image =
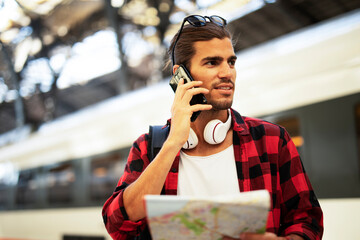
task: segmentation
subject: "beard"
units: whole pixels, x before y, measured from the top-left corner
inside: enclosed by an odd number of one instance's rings
[[[235,86],[234,82],[230,79],[226,80],[221,80],[213,83],[210,89],[210,93],[206,96],[205,97],[207,98],[208,104],[212,105],[212,110],[226,110],[230,108],[231,108],[233,101],[233,95],[225,97],[225,96],[218,98],[216,97],[212,98],[212,90],[217,88],[216,87],[220,84],[223,83],[231,84],[233,86],[233,90],[235,90]]]
[[[208,101],[208,104],[212,105],[212,110],[225,110],[229,109],[232,105],[233,100],[225,99],[227,100],[212,100]]]

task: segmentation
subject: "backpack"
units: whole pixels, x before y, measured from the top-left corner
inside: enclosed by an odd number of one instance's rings
[[[164,127],[165,126],[159,125],[155,125],[153,126],[149,126],[149,133],[148,144],[147,148],[148,154],[147,153],[150,162],[154,159],[160,150],[167,137],[168,136],[170,127],[168,125]],[[140,234],[140,235],[135,237],[134,240],[150,240],[152,239],[149,230],[148,225]]]
[[[170,128],[167,124],[165,127],[161,125],[155,125],[153,126],[149,126],[149,136],[147,149],[148,151],[148,157],[150,162],[154,159],[162,147],[163,144],[167,138]]]

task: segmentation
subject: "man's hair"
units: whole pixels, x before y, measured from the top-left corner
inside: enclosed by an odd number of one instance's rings
[[[178,64],[178,65],[182,64],[190,70],[190,62],[191,58],[195,55],[194,43],[198,41],[208,41],[214,38],[223,39],[228,37],[232,41],[232,36],[226,27],[221,27],[211,22],[207,22],[205,26],[200,27],[196,27],[189,24],[185,25],[184,26],[179,39],[176,45],[174,54],[175,62],[174,64]],[[171,41],[171,44],[168,51],[169,59],[166,66],[171,66],[171,73],[172,71],[172,61],[171,63],[172,55],[172,51],[174,44],[175,40],[180,32],[177,32]]]

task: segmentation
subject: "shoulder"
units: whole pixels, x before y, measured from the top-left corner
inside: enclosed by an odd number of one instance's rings
[[[245,116],[242,116],[237,112],[233,110],[233,113],[235,117],[235,121],[236,129],[239,129],[240,135],[251,135],[253,140],[258,140],[266,138],[269,140],[279,141],[280,140],[287,142],[289,139],[288,133],[286,132],[285,128],[277,124],[257,118]]]
[[[136,153],[138,154],[143,153],[141,154],[147,153],[147,149],[149,136],[149,133],[145,133],[141,135],[134,141],[130,151],[130,153],[136,154]]]
[[[164,143],[168,135],[169,129],[168,125],[152,125],[150,126],[149,127],[149,132],[141,135],[134,141],[132,148],[132,150],[138,151],[147,154],[148,151],[149,153],[151,149],[148,148],[161,148],[163,143]]]
[[[135,146],[138,148],[142,146],[143,144],[147,144],[149,137],[149,133],[145,133],[141,135],[135,140],[133,145],[137,145],[139,146]]]
[[[250,133],[253,139],[257,140],[265,137],[269,140],[273,140],[278,141],[281,139],[283,139],[286,134],[286,132],[284,128],[279,125],[260,119],[248,117],[245,117],[244,121],[248,127]]]
[[[280,125],[273,123],[260,119],[248,117],[245,117],[244,121],[249,128],[250,135],[251,135],[253,140],[265,140],[269,146],[275,145],[282,150],[284,147],[296,149],[292,141],[291,137],[285,128]],[[290,141],[290,145],[288,144]]]
[[[253,127],[257,127],[261,126],[272,129],[273,128],[279,128],[280,126],[276,124],[270,122],[257,118],[250,117],[246,116],[242,116],[240,113],[233,109],[230,110],[232,110],[233,118],[235,125],[239,125],[248,129],[252,128]]]
[[[251,132],[251,129],[264,129],[269,133],[278,132],[282,129],[284,129],[283,127],[279,125],[262,119],[244,116],[243,118],[246,125]]]

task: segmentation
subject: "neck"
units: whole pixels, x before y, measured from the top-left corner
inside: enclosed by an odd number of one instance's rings
[[[187,150],[182,150],[189,155],[200,156],[208,156],[219,152],[224,150],[232,144],[232,129],[229,130],[225,139],[222,143],[218,144],[211,144],[207,143],[204,139],[204,131],[205,127],[211,120],[218,119],[225,123],[228,118],[228,110],[222,110],[216,111],[213,110],[209,111],[203,111],[194,122],[191,123],[191,127],[195,132],[198,138],[198,144],[195,148]]]
[[[224,122],[228,119],[228,111],[227,109],[225,110],[216,110],[202,111],[198,117],[195,121],[191,123],[191,127],[195,132],[198,136],[202,136],[204,134],[202,134],[207,123],[211,121],[211,120],[218,119]]]

